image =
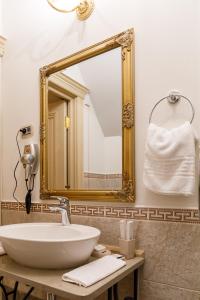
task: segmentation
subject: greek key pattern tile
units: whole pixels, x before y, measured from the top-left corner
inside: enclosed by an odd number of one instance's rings
[[[18,210],[18,203],[16,202],[1,202],[1,208],[3,209],[14,210]]]
[[[80,215],[85,216],[83,215],[90,216],[98,216],[103,217],[105,216],[104,211],[104,206],[95,206],[75,205],[71,205],[71,214],[74,215]]]
[[[161,221],[174,222],[191,223],[200,224],[200,218],[198,212],[198,210],[192,209],[153,208],[130,207],[94,205],[89,205],[71,204],[71,214],[74,215],[93,217],[100,217],[117,218],[124,219],[122,218],[130,219],[152,221]],[[10,210],[25,211],[25,204],[21,202],[20,203],[12,202],[6,202],[2,201],[1,204],[1,210]],[[55,204],[32,203],[31,212],[40,213],[52,213],[49,208],[57,205]]]

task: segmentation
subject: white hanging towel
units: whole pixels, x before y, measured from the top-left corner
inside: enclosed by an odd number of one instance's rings
[[[81,286],[87,287],[92,285],[97,282],[110,275],[126,265],[126,262],[120,259],[118,259],[112,256],[113,255],[108,255],[82,266],[75,269],[67,273],[66,273],[62,276],[62,280],[65,281],[77,284]]]
[[[186,122],[182,125],[172,129],[163,128],[151,123],[148,129],[145,151],[144,169],[143,178],[145,187],[156,193],[167,195],[179,195],[190,196],[194,194],[195,186],[195,143],[197,140],[194,130],[189,122]]]

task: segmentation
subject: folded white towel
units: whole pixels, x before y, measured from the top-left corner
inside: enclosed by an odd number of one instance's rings
[[[62,277],[63,281],[65,281],[77,284],[81,286],[87,287],[92,285],[97,282],[110,275],[121,268],[126,265],[126,262],[120,259],[118,259],[112,256],[113,255],[108,255],[82,266],[75,269],[69,272],[64,274]]]
[[[1,242],[0,243],[0,256],[6,254],[6,253]]]
[[[197,138],[190,122],[187,122],[176,128],[170,130],[163,128],[151,123],[149,126],[147,136],[145,151],[144,170],[143,177],[144,185],[150,190],[156,193],[165,194],[190,196],[194,193],[195,181],[195,142]]]

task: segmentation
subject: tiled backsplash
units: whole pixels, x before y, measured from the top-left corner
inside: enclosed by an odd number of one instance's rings
[[[71,205],[72,223],[98,227],[101,231],[101,236],[100,243],[117,245],[119,237],[119,219],[124,218],[132,218],[134,222],[134,235],[136,238],[136,248],[145,250],[145,264],[144,266],[141,287],[141,300],[200,300],[200,278],[198,275],[200,272],[200,238],[198,212],[197,210],[183,209],[142,208],[119,204],[112,205],[94,204],[77,204],[73,202]],[[33,222],[60,222],[61,215],[57,213],[50,213],[49,206],[54,204],[40,203],[33,203],[31,215],[27,215],[25,211],[25,207],[24,203],[18,204],[14,202],[2,202],[2,225],[14,223]],[[131,288],[131,283],[126,280],[123,284],[120,293],[124,290],[122,299],[130,295],[128,288]],[[106,300],[103,296],[100,300]]]
[[[76,215],[92,217],[98,217],[121,218],[129,218],[137,220],[160,221],[174,222],[193,223],[200,224],[200,219],[198,216],[198,210],[190,209],[183,209],[161,208],[151,208],[129,207],[114,206],[100,205],[91,205],[71,204],[71,214]],[[25,211],[25,204],[21,202],[19,204],[15,202],[1,202],[1,209],[12,210]],[[31,208],[32,212],[45,213],[51,213],[49,206],[53,206],[53,204],[33,203]]]

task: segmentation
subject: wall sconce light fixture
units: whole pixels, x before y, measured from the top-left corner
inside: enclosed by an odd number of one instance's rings
[[[47,1],[51,7],[60,12],[66,13],[70,13],[71,12],[76,11],[77,16],[79,20],[84,20],[88,18],[90,16],[94,9],[94,0],[70,0],[47,0]],[[71,1],[72,2],[73,2],[75,6],[71,7],[69,7]]]

